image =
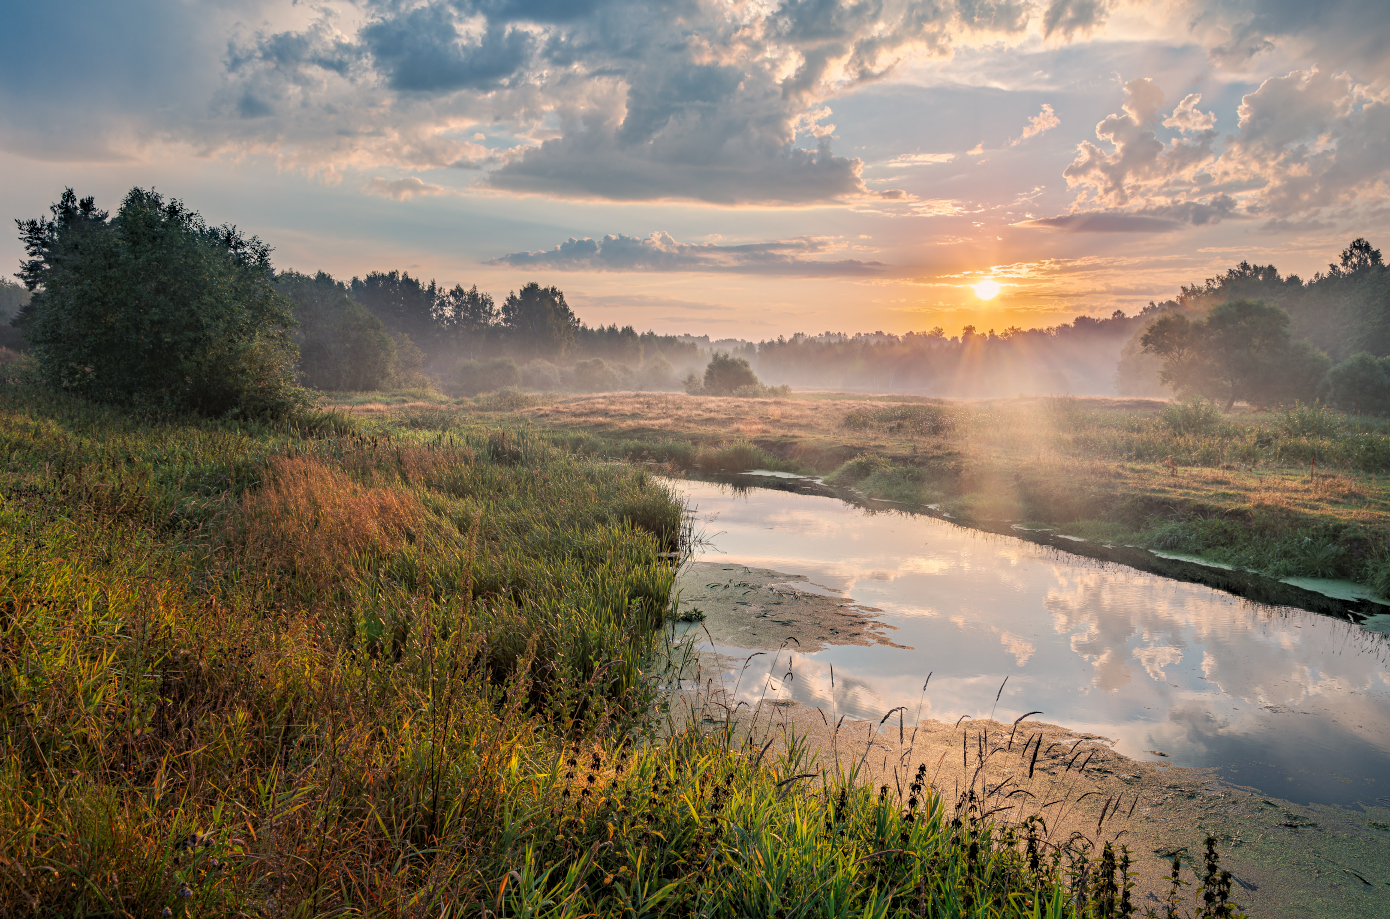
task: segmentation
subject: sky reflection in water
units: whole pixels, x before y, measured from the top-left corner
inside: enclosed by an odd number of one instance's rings
[[[1304,611],[1247,602],[1211,589],[1100,563],[1015,539],[967,530],[930,517],[870,512],[831,498],[684,480],[673,483],[712,542],[700,560],[733,562],[795,574],[884,611],[881,618],[897,628],[891,639],[910,648],[839,646],[794,658],[795,675],[783,695],[837,714],[876,718],[899,704],[915,713],[927,673],[933,672],[922,715],[940,720],[988,716],[1001,683],[1008,677],[995,717],[1007,721],[1036,708],[1049,721],[1118,739],[1117,749],[1134,758],[1156,760],[1158,750],[1176,764],[1214,768],[1231,781],[1294,801],[1350,804],[1390,796],[1390,638],[1350,624]],[[750,700],[761,694],[763,682],[750,667],[739,693]],[[834,664],[836,692],[830,693],[829,665]]]

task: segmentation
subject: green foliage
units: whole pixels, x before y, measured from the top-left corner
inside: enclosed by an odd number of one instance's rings
[[[1223,414],[1218,406],[1206,399],[1199,397],[1186,402],[1169,404],[1163,408],[1159,415],[1159,421],[1176,435],[1207,435],[1221,430],[1224,424]]]
[[[1349,412],[1379,415],[1390,415],[1390,357],[1378,358],[1362,350],[1329,370],[1320,391],[1326,402]]]
[[[296,349],[289,334],[294,322],[289,302],[275,292],[267,245],[230,227],[212,228],[180,202],[137,188],[128,193],[117,216],[110,218],[89,198],[79,202],[69,188],[51,209],[54,217],[19,222],[28,257],[20,274],[35,295],[20,317],[44,378],[53,385],[97,401],[137,405],[158,410],[193,411],[206,415],[285,416],[301,408],[306,400],[292,385]]]
[[[732,356],[724,352],[715,352],[705,370],[702,383],[704,393],[711,395],[732,395],[737,391],[746,387],[756,387],[761,384],[746,358]]]
[[[726,472],[743,472],[755,469],[776,469],[780,466],[776,459],[756,445],[746,441],[740,441],[723,447],[701,451],[695,460],[701,468]]]
[[[311,388],[330,391],[362,391],[386,389],[398,383],[396,344],[373,314],[349,296],[348,288],[323,271],[312,277],[288,270],[277,275],[275,288],[293,304],[299,350],[299,371],[302,382]]]
[[[1276,427],[1286,437],[1313,438],[1327,438],[1336,437],[1346,429],[1345,418],[1339,413],[1321,404],[1306,405],[1300,402],[1276,416]]]
[[[1327,368],[1327,358],[1305,343],[1295,342],[1290,338],[1288,315],[1281,309],[1259,301],[1237,300],[1215,306],[1206,318],[1194,321],[1179,313],[1165,315],[1150,326],[1142,335],[1143,350],[1164,360],[1159,379],[1180,395],[1200,395],[1224,399],[1228,411],[1239,398],[1263,405],[1285,403],[1313,395]]]
[[[510,388],[518,387],[522,381],[522,372],[511,358],[500,357],[481,362],[467,359],[458,361],[449,379],[450,390],[459,395],[468,396]]]
[[[500,310],[502,330],[517,348],[550,359],[561,356],[574,344],[579,321],[565,301],[563,293],[555,286],[543,288],[535,281],[521,288],[520,293],[510,293]]]

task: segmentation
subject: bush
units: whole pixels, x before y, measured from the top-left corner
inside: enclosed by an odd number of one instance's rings
[[[474,396],[483,393],[518,387],[522,381],[521,371],[511,358],[496,358],[483,362],[466,359],[457,362],[449,380],[450,388],[455,395]]]
[[[70,188],[51,209],[53,217],[20,222],[21,237],[29,257],[19,274],[34,294],[19,316],[45,382],[93,400],[210,415],[281,416],[305,407],[308,397],[292,383],[297,350],[289,333],[294,324],[290,303],[275,291],[268,246],[229,227],[213,228],[180,202],[136,187],[127,195],[114,219],[95,207],[92,197],[78,201]]]
[[[1345,411],[1356,413],[1383,415],[1390,414],[1390,357],[1377,358],[1368,352],[1359,352],[1329,370],[1320,391],[1325,401]]]
[[[542,359],[535,359],[522,366],[521,371],[522,386],[528,389],[548,392],[559,390],[562,385],[561,375],[558,367],[551,363]]]
[[[1290,437],[1332,437],[1342,432],[1345,419],[1338,413],[1320,404],[1306,405],[1300,402],[1290,409],[1279,414],[1277,424],[1280,433]]]
[[[1159,423],[1168,428],[1172,433],[1180,436],[1201,435],[1215,433],[1223,427],[1223,413],[1218,405],[1199,396],[1186,402],[1169,404],[1163,408],[1158,417]]]
[[[663,355],[657,352],[645,360],[637,374],[637,384],[639,389],[646,390],[671,390],[678,386],[673,365]]]
[[[746,359],[732,356],[723,352],[715,352],[704,373],[703,382],[703,389],[705,393],[713,395],[731,395],[741,388],[751,386],[759,386],[760,382]]]
[[[573,368],[574,385],[576,389],[585,392],[609,392],[627,388],[627,380],[632,374],[628,368],[619,364],[611,364],[600,357],[589,360],[577,362]]]

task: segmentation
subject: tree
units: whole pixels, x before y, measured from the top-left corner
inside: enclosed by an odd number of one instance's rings
[[[760,385],[758,378],[745,358],[732,356],[724,352],[716,351],[706,368],[703,381],[704,392],[715,395],[729,395],[744,387]]]
[[[1380,250],[1373,248],[1366,238],[1357,238],[1341,253],[1340,264],[1329,264],[1328,277],[1345,277],[1362,273],[1372,269],[1384,267]]]
[[[1383,415],[1390,414],[1390,357],[1378,358],[1367,352],[1359,352],[1329,370],[1324,381],[1320,393],[1327,402],[1349,412]]]
[[[1155,321],[1142,336],[1143,351],[1159,356],[1164,361],[1159,378],[1179,396],[1203,395],[1224,400],[1227,412],[1239,398],[1261,403],[1287,401],[1307,395],[1316,386],[1326,365],[1326,357],[1306,344],[1291,341],[1288,315],[1281,309],[1259,301],[1239,300],[1217,305],[1205,319],[1194,321],[1182,314],[1169,314]]]
[[[446,293],[441,294],[435,308],[436,318],[445,335],[458,344],[468,343],[470,358],[474,353],[477,345],[485,339],[488,332],[497,322],[498,313],[491,295],[479,291],[476,285],[469,289],[457,285]]]
[[[427,285],[405,272],[393,271],[388,273],[371,272],[363,279],[354,277],[351,282],[351,295],[380,319],[387,331],[394,335],[407,335],[419,346],[428,352],[435,346],[440,328],[437,315],[437,302],[441,293],[433,280]]]
[[[28,257],[17,274],[33,294],[19,319],[36,356],[40,372],[48,383],[96,400],[209,414],[281,415],[305,405],[305,397],[292,384],[296,349],[289,333],[294,324],[289,302],[275,291],[268,246],[231,226],[213,227],[179,201],[137,187],[129,192],[113,219],[89,197],[79,200],[70,188],[50,210],[54,217],[16,222]]]
[[[321,270],[314,277],[287,270],[276,278],[276,289],[293,303],[300,357],[298,366],[300,377],[305,385],[322,390],[361,391],[382,389],[395,384],[397,376],[397,347],[378,318],[348,295],[348,287]]]
[[[579,321],[565,301],[563,293],[556,287],[541,288],[535,281],[524,286],[519,293],[510,293],[501,309],[501,325],[518,350],[540,356],[551,358],[562,356],[575,340]]]

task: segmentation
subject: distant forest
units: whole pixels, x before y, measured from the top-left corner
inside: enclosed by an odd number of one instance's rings
[[[348,281],[285,270],[273,275],[273,286],[292,309],[299,381],[314,390],[360,390],[437,385],[456,396],[514,386],[540,390],[600,391],[626,389],[669,390],[688,389],[718,352],[745,359],[764,384],[802,388],[973,397],[1051,394],[1206,397],[1266,404],[1320,398],[1353,410],[1390,412],[1390,271],[1369,241],[1357,239],[1311,280],[1281,275],[1275,266],[1243,263],[1129,317],[1119,310],[1102,320],[1084,316],[1051,328],[980,331],[970,325],[954,337],[937,328],[925,332],[795,335],[757,342],[637,331],[632,325],[589,326],[577,317],[558,288],[530,283],[499,301],[476,287],[446,287],[398,271],[375,271]],[[27,349],[22,327],[31,295],[25,285],[0,281],[0,356]]]

